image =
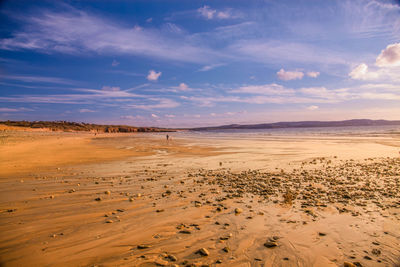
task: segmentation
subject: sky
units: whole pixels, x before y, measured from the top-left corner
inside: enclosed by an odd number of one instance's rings
[[[366,0],[318,0],[240,1],[236,0],[190,1],[163,0],[111,1],[15,1],[0,1],[0,120],[65,120],[69,121],[140,126],[183,127],[313,120],[339,120],[360,118],[400,120],[400,1]]]

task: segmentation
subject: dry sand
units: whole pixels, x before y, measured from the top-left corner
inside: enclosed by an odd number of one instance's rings
[[[362,137],[356,136],[276,136],[265,138],[234,139],[224,138],[198,138],[188,135],[173,135],[173,140],[167,143],[162,134],[103,134],[18,131],[8,129],[0,134],[0,266],[157,266],[342,266],[346,263],[350,266],[400,266],[400,158],[400,137],[395,135]]]

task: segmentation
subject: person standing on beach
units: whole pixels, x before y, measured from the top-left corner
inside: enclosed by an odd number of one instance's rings
[[[169,135],[167,133],[166,138],[167,142],[169,139]]]

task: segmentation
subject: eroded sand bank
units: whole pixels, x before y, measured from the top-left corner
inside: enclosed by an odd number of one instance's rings
[[[361,137],[353,136],[277,136],[259,139],[199,138],[190,135],[174,136],[172,141],[166,142],[163,134],[99,135],[76,133],[22,132],[9,131],[4,133],[0,151],[0,263],[5,266],[153,266],[158,265],[265,266],[342,266],[345,262],[367,266],[395,266],[400,263],[399,135]],[[206,249],[207,257],[198,252],[202,248]]]

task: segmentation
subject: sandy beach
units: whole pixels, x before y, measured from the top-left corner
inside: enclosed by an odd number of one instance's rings
[[[218,137],[185,133],[171,133],[172,140],[166,141],[165,134],[147,133],[113,134],[73,133],[4,129],[0,134],[0,266],[400,266],[400,134],[360,136],[356,135],[270,136],[246,138]]]

